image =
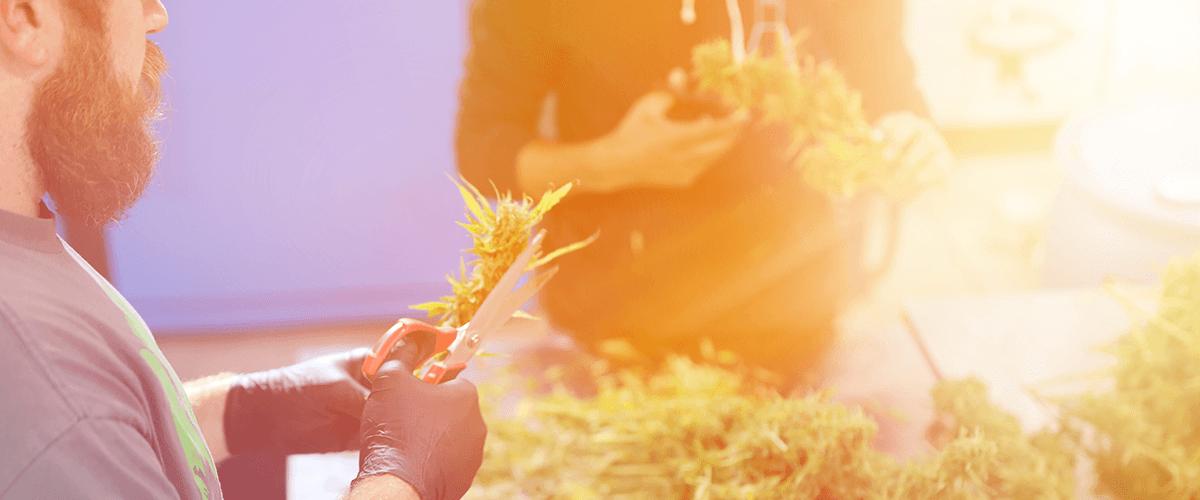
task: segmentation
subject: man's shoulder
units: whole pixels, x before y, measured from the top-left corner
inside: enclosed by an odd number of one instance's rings
[[[142,400],[136,390],[141,386],[136,368],[142,364],[137,342],[129,332],[120,313],[111,303],[100,301],[90,304],[67,300],[15,298],[0,293],[0,366],[4,366],[5,376],[0,386],[31,384],[50,390],[45,397],[56,396],[77,415],[107,418],[123,416],[128,402],[137,403]],[[35,393],[22,392],[29,397]]]
[[[5,425],[5,430],[0,433],[0,447],[4,452],[0,458],[0,489],[11,482],[30,463],[82,417],[81,413],[69,403],[62,388],[55,384],[51,366],[43,363],[44,354],[40,348],[26,341],[28,334],[27,319],[15,313],[11,305],[0,295],[0,364],[4,372],[0,382],[0,419]]]
[[[0,433],[0,449],[5,450],[0,459],[0,485],[7,484],[29,463],[81,420],[89,418],[115,419],[127,422],[139,429],[147,429],[142,411],[144,398],[137,394],[137,378],[131,366],[122,361],[137,353],[122,353],[126,348],[111,341],[111,336],[100,331],[104,326],[83,314],[73,314],[70,310],[49,305],[35,306],[10,292],[0,294],[0,365],[4,371],[0,386],[0,422],[5,422],[5,431]]]

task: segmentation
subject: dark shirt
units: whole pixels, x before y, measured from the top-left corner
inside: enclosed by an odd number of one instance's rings
[[[825,328],[836,311],[851,265],[845,228],[839,226],[838,207],[805,187],[783,157],[787,136],[770,128],[750,134],[688,190],[636,189],[610,194],[573,194],[545,220],[549,247],[582,239],[598,231],[601,238],[592,247],[563,259],[559,275],[548,285],[541,302],[551,320],[585,341],[617,336],[663,338],[664,349],[677,349],[680,341],[701,336],[724,337],[730,345],[746,334],[788,331],[794,336]],[[475,0],[471,12],[471,45],[462,86],[457,140],[458,168],[474,184],[520,193],[515,178],[515,156],[536,134],[545,96],[555,95],[557,141],[587,141],[610,132],[637,98],[664,85],[671,68],[688,67],[694,45],[730,35],[723,0],[696,0],[697,22],[689,27],[680,22],[678,0]],[[789,26],[794,34],[807,33],[803,51],[833,61],[862,96],[869,117],[897,110],[925,111],[902,39],[902,2],[898,0],[814,0],[789,2]],[[745,0],[741,3],[748,34],[755,3]]]
[[[112,287],[56,236],[53,219],[24,217],[0,210],[0,364],[4,369],[0,390],[0,498],[220,499],[221,492],[212,460],[181,384],[159,349],[144,322]]]

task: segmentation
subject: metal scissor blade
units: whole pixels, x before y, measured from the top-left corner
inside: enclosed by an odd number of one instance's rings
[[[465,326],[465,331],[455,343],[448,349],[449,353],[445,360],[448,365],[464,364],[474,356],[482,342],[488,335],[497,330],[505,324],[523,304],[533,297],[557,272],[557,267],[540,273],[519,289],[511,292],[504,297],[504,301],[498,304],[494,315],[478,323],[474,321]]]
[[[489,333],[503,326],[520,308],[524,304],[536,295],[545,284],[554,276],[558,269],[556,267],[539,273],[518,289],[503,296],[503,301],[498,303],[494,315],[473,327],[468,328],[473,333],[482,334]]]
[[[536,294],[557,269],[540,274],[518,289],[513,289],[519,282],[520,278],[525,272],[532,257],[538,251],[544,232],[538,234],[522,254],[511,265],[470,322],[464,326],[459,341],[449,349],[449,355],[445,361],[450,364],[466,362],[474,355],[485,336],[503,325],[522,305]]]

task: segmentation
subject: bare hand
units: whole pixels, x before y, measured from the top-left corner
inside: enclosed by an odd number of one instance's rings
[[[892,186],[896,192],[905,195],[914,194],[944,180],[948,175],[954,164],[953,154],[942,135],[931,122],[908,112],[899,112],[886,115],[877,122],[876,129],[881,135],[884,147],[884,158],[894,170]]]
[[[674,97],[666,92],[650,92],[635,102],[615,130],[594,143],[595,167],[589,188],[602,191],[612,191],[636,187],[684,188],[690,185],[732,147],[748,121],[748,113],[740,112],[721,118],[704,117],[693,121],[674,121],[667,117],[667,113],[674,103]]]

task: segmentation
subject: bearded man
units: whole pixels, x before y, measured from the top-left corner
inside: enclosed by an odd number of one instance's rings
[[[167,13],[160,0],[0,0],[0,365],[4,370],[0,391],[0,498],[222,498],[214,463],[232,455],[255,452],[306,453],[360,449],[360,472],[349,494],[351,498],[458,498],[467,490],[480,464],[485,430],[474,387],[464,380],[431,387],[412,377],[413,351],[401,351],[370,383],[360,375],[364,350],[318,359],[272,371],[239,375],[225,374],[182,385],[142,320],[123,297],[55,234],[54,214],[42,203],[48,197],[57,215],[100,224],[120,218],[146,187],[157,158],[156,143],[149,127],[159,108],[159,77],[166,67],[160,50],[145,37],[167,27]]]

